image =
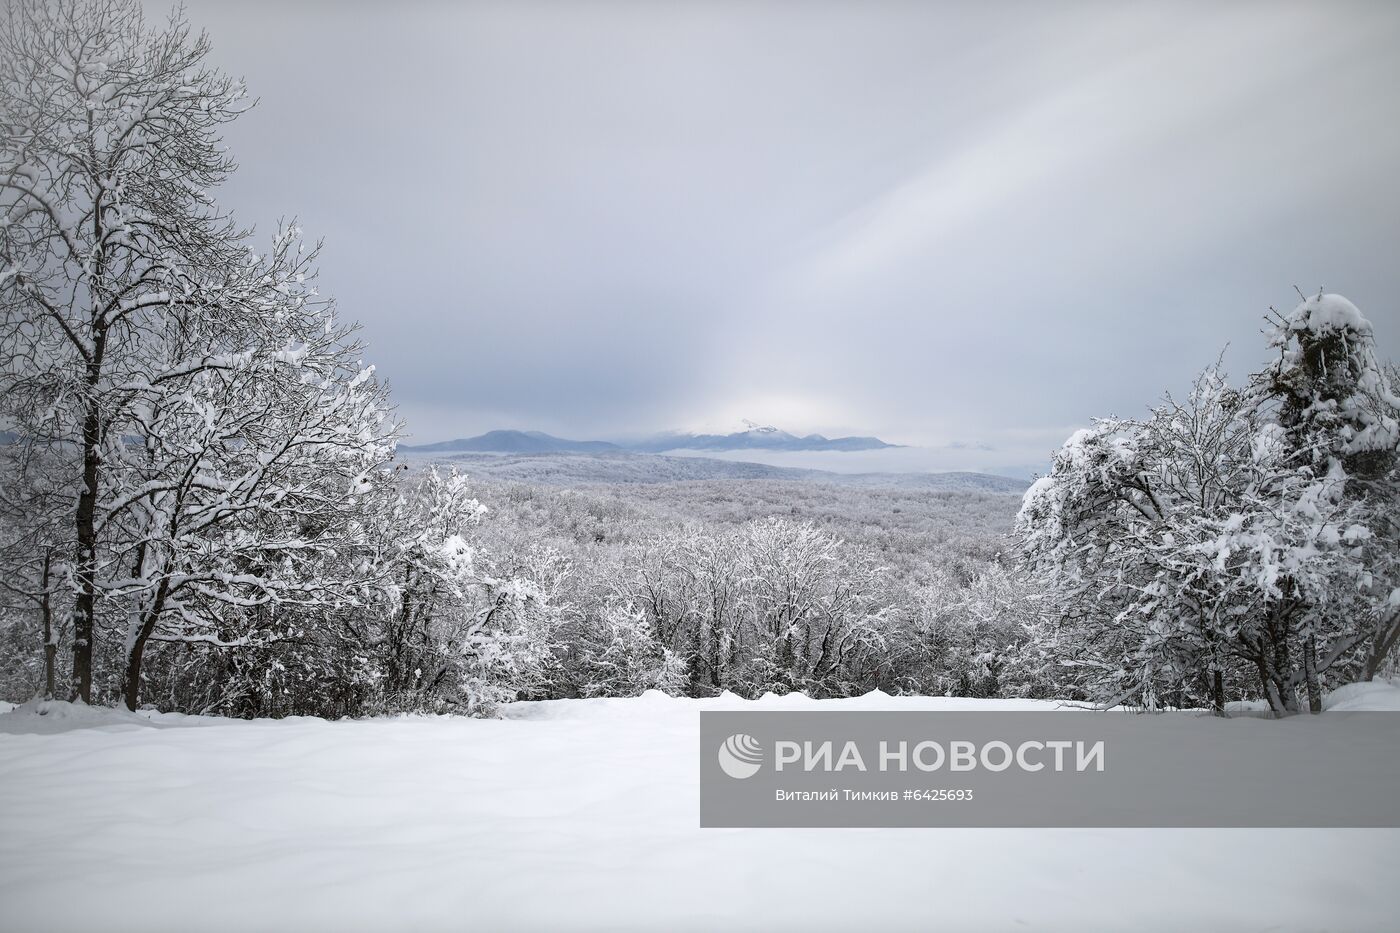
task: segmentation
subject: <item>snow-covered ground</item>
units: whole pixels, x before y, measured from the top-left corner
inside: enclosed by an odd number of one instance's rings
[[[1380,930],[1400,927],[1393,880],[1400,871],[1400,830],[699,830],[697,753],[699,708],[1053,708],[1052,704],[871,696],[819,703],[799,696],[691,701],[650,694],[637,699],[515,704],[502,719],[408,718],[334,722],[310,719],[253,722],[88,710],[55,703],[41,716],[32,703],[0,717],[0,930],[483,930],[929,930]],[[1400,685],[1376,683],[1345,688],[1333,697],[1334,708],[1400,708]]]

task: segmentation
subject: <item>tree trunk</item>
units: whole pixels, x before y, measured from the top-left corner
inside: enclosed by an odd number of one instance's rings
[[[1278,670],[1266,645],[1255,658],[1255,663],[1259,673],[1261,688],[1273,714],[1279,719],[1297,712],[1296,695],[1286,675]]]
[[[711,621],[709,636],[709,664],[711,685],[716,688],[720,688],[722,684],[721,672],[722,658],[722,637],[719,627],[720,623],[717,618]]]
[[[1208,646],[1209,665],[1207,671],[1206,684],[1210,695],[1213,714],[1220,716],[1225,716],[1225,695],[1223,677],[1223,669],[1220,659],[1221,651],[1218,644],[1219,636],[1213,624],[1203,625]]]
[[[1270,622],[1269,632],[1272,643],[1272,655],[1269,666],[1270,682],[1267,688],[1271,706],[1280,717],[1299,712],[1297,694],[1291,676],[1293,661],[1288,641],[1290,628],[1289,620],[1284,609],[1275,609]]]
[[[1317,668],[1317,655],[1315,634],[1309,633],[1306,639],[1304,649],[1304,673],[1309,705],[1309,712],[1315,714],[1322,712],[1322,699]]]
[[[75,571],[77,590],[73,614],[73,654],[72,685],[73,699],[87,703],[91,701],[93,639],[94,633],[96,552],[95,509],[97,478],[95,439],[89,447],[89,427],[84,425],[84,447],[83,487],[78,501],[76,517],[77,549]]]
[[[88,398],[82,433],[83,456],[82,483],[75,518],[77,545],[75,572],[77,591],[73,614],[73,665],[71,682],[73,699],[90,704],[92,693],[92,668],[96,582],[96,507],[99,473],[100,414],[95,399]],[[89,365],[89,387],[95,386],[99,370]]]
[[[52,553],[46,552],[43,565],[42,580],[41,611],[44,641],[44,698],[49,701],[55,697],[55,668],[57,645],[54,635],[49,591]]]
[[[102,413],[98,400],[98,389],[101,383],[107,336],[102,319],[103,293],[95,283],[101,283],[105,278],[104,233],[104,208],[100,193],[93,202],[92,222],[94,250],[88,283],[92,302],[91,321],[92,345],[85,369],[86,394],[82,432],[82,483],[75,516],[77,555],[75,570],[78,590],[75,601],[73,623],[74,630],[72,686],[75,698],[89,704],[92,696],[92,662],[94,649],[97,548],[96,517],[100,470],[100,447],[102,435]],[[92,115],[90,111],[87,117],[90,131],[92,126]]]
[[[150,605],[142,614],[139,625],[130,633],[126,656],[126,664],[123,683],[123,696],[126,707],[132,711],[136,711],[139,698],[140,680],[144,649],[162,612],[169,590],[168,579],[163,579],[158,587]]]

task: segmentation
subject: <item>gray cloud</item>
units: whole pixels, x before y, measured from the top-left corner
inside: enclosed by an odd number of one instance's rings
[[[979,466],[1019,463],[1089,415],[1136,412],[1167,388],[1179,388],[1229,342],[1229,366],[1240,375],[1266,356],[1259,330],[1267,304],[1292,307],[1292,284],[1346,293],[1377,323],[1385,355],[1399,356],[1400,121],[1394,118],[1400,86],[1400,9],[1392,4],[792,4],[788,3],[232,4],[195,0],[188,15],[213,35],[218,63],[244,77],[262,103],[227,135],[244,168],[223,195],[243,216],[266,225],[289,213],[327,241],[323,284],[357,320],[416,437],[427,440],[513,426],[584,437],[676,427],[722,427],[744,415],[800,431],[860,431],[911,444],[990,446]]]

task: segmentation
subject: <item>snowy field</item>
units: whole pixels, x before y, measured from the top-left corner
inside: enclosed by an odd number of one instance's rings
[[[1069,930],[1380,930],[1400,927],[1394,880],[1400,870],[1400,830],[699,830],[696,710],[769,708],[1050,709],[1049,703],[869,697],[820,703],[798,696],[694,701],[649,694],[637,699],[514,704],[501,719],[411,718],[332,722],[310,719],[253,722],[88,710],[55,703],[45,716],[25,706],[0,717],[0,925],[12,931],[353,930]],[[1377,683],[1346,688],[1331,699],[1335,708],[1400,708],[1400,688]]]

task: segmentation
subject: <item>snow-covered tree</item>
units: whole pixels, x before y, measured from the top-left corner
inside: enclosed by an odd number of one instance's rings
[[[1041,601],[1036,586],[1015,569],[994,561],[966,581],[942,568],[932,579],[915,584],[896,607],[908,617],[904,625],[895,629],[888,639],[888,664],[900,674],[896,686],[909,692],[978,697],[1023,696],[1069,697],[1074,685],[1058,678],[1054,659],[1032,636],[1041,629]]]
[[[674,695],[682,694],[687,683],[686,665],[683,659],[659,641],[645,613],[637,606],[609,603],[574,632],[574,637],[564,649],[576,658],[570,666],[580,696],[635,696],[647,690],[657,690]]]
[[[305,300],[307,293],[285,293],[276,298],[274,324],[227,336],[218,362],[181,377],[156,381],[131,406],[126,438],[109,452],[97,507],[99,532],[111,550],[96,583],[102,596],[130,608],[123,655],[125,701],[135,709],[144,647],[151,640],[237,649],[294,634],[297,613],[364,601],[368,582],[362,568],[340,558],[365,547],[360,500],[372,474],[392,455],[385,394],[328,307],[311,311],[289,297]],[[177,339],[159,369],[171,374],[191,352]]]
[[[862,684],[868,689],[889,673],[887,641],[893,618],[886,595],[884,573],[868,553],[808,523],[769,518],[726,529],[707,529],[691,524],[645,541],[633,550],[631,576],[613,591],[642,612],[657,640],[684,661],[694,693],[729,689],[751,696],[767,691],[801,691],[816,695],[846,695]]]
[[[1314,521],[1327,508],[1350,517],[1342,536],[1354,579],[1348,590],[1362,589],[1360,604],[1353,598],[1335,611],[1362,614],[1360,629],[1330,651],[1350,650],[1352,638],[1371,642],[1364,675],[1373,676],[1400,638],[1400,424],[1400,387],[1377,359],[1372,324],[1344,296],[1320,293],[1304,299],[1288,316],[1278,315],[1271,343],[1280,353],[1275,362],[1254,379],[1255,389],[1267,401],[1281,431],[1280,445],[1295,479],[1284,493],[1289,513]],[[1316,657],[1319,619],[1315,613],[1304,618],[1307,645],[1304,663],[1312,666]],[[1308,669],[1306,679],[1312,709],[1321,708],[1315,668]]]
[[[1394,547],[1376,545],[1385,536],[1394,543],[1396,412],[1393,391],[1375,360],[1370,324],[1344,298],[1318,295],[1282,319],[1274,341],[1282,350],[1279,361],[1240,390],[1230,389],[1218,368],[1201,375],[1185,404],[1169,399],[1143,420],[1106,419],[1074,435],[1055,456],[1052,472],[1027,491],[1018,521],[1028,562],[1046,574],[1060,599],[1065,661],[1086,671],[1089,689],[1105,702],[1178,703],[1204,698],[1221,710],[1228,684],[1242,682],[1241,664],[1254,672],[1260,694],[1279,715],[1298,710],[1297,690],[1306,687],[1312,710],[1321,709],[1321,679],[1332,669],[1355,670],[1363,643],[1383,653],[1393,648]]]
[[[1152,708],[1160,693],[1175,690],[1209,672],[1205,661],[1215,622],[1208,575],[1200,571],[1205,559],[1191,551],[1191,537],[1200,535],[1215,511],[1228,506],[1211,502],[1207,491],[1222,485],[1214,469],[1198,479],[1188,463],[1153,445],[1156,438],[1148,423],[1106,418],[1072,436],[1055,456],[1051,472],[1028,490],[1019,519],[1027,559],[1045,573],[1057,596],[1062,625],[1075,633],[1061,642],[1072,649],[1062,662],[1079,670],[1087,689],[1106,703],[1117,703],[1132,696]],[[1231,414],[1198,391],[1191,400],[1203,404],[1205,419],[1228,421]],[[1203,455],[1191,459],[1204,465],[1210,459]],[[1201,386],[1214,385],[1214,378],[1203,378]]]
[[[0,26],[0,231],[0,415],[17,435],[4,456],[48,462],[52,474],[76,477],[65,490],[68,529],[60,569],[71,599],[74,697],[92,699],[94,650],[104,616],[125,629],[124,676],[127,703],[135,704],[143,648],[152,638],[237,646],[267,636],[268,624],[253,619],[282,604],[328,606],[349,597],[353,582],[325,580],[315,558],[353,539],[356,487],[391,454],[393,426],[386,417],[383,389],[358,361],[358,348],[313,287],[315,250],[302,247],[294,227],[284,228],[262,253],[209,193],[235,169],[219,132],[246,107],[243,87],[206,64],[210,43],[176,15],[164,26],[149,27],[136,0],[19,0]],[[14,493],[38,503],[37,485]]]
[[[887,648],[888,608],[877,596],[883,570],[865,554],[811,524],[771,518],[746,525],[739,543],[742,557],[744,621],[748,639],[760,647],[759,659],[768,663],[771,686],[818,695],[843,695],[852,692],[852,684],[882,667]]]
[[[374,684],[375,708],[386,710],[452,710],[473,714],[489,713],[499,703],[541,693],[550,677],[554,630],[558,627],[557,590],[566,568],[557,554],[547,549],[491,556],[481,544],[476,531],[488,511],[471,493],[467,477],[431,468],[419,476],[393,481],[378,477],[380,504],[370,512],[373,565],[367,572],[379,594],[372,603],[347,614],[346,623],[355,650],[370,661],[365,673]]]
[[[473,610],[471,588],[478,583],[475,550],[467,540],[487,511],[471,494],[466,478],[454,472],[444,474],[432,468],[416,479],[387,484],[380,493],[386,498],[374,515],[378,573],[382,581],[382,606],[354,625],[360,647],[377,659],[378,690],[388,708],[416,708],[433,703],[434,695],[454,689],[463,627]]]

